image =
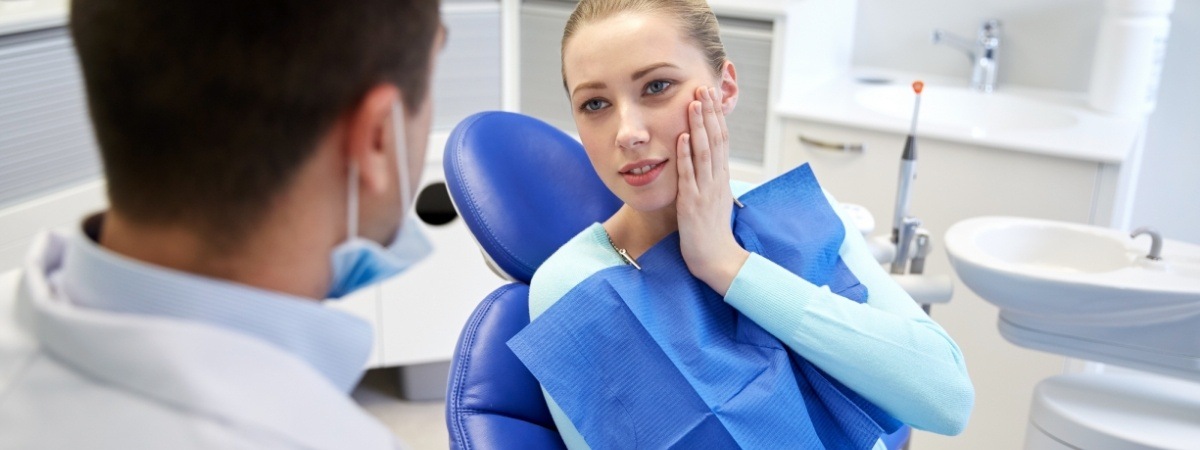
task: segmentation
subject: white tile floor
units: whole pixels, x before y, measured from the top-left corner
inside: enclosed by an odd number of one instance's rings
[[[365,409],[377,418],[413,450],[444,450],[449,448],[449,437],[444,417],[445,401],[413,402],[400,399],[397,394],[397,369],[378,369],[369,371],[351,396]]]

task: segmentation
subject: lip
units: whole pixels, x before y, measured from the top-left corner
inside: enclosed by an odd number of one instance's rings
[[[658,178],[663,171],[665,164],[668,160],[664,159],[645,159],[623,166],[619,172],[626,182],[632,186],[639,187],[649,184]],[[655,166],[650,170],[641,174],[632,174],[631,170],[645,166]]]

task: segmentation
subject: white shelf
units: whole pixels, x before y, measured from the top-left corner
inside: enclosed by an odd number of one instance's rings
[[[67,25],[68,15],[68,0],[0,0],[0,36],[63,26]]]

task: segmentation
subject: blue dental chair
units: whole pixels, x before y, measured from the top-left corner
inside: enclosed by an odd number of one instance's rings
[[[528,286],[535,271],[554,251],[589,225],[608,219],[622,204],[599,180],[579,143],[563,132],[539,120],[519,114],[503,112],[483,112],[467,118],[456,127],[446,145],[443,165],[453,204],[483,250],[491,268],[512,282],[493,291],[480,303],[462,330],[451,366],[446,397],[446,417],[452,449],[471,450],[500,449],[536,450],[565,448],[547,408],[539,384],[505,343],[529,323]],[[885,439],[889,449],[899,449],[910,435],[907,425]]]

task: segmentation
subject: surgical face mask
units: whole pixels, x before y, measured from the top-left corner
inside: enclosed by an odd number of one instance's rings
[[[356,164],[351,164],[348,179],[348,238],[334,249],[331,255],[332,269],[332,281],[327,298],[336,299],[368,285],[399,274],[426,257],[432,252],[432,247],[411,215],[407,214],[390,245],[386,248],[377,242],[358,235],[359,169]],[[408,158],[403,121],[403,109],[397,101],[393,106],[393,122],[395,133],[395,151],[398,162],[400,188],[403,213],[408,211],[411,201],[410,192]]]

